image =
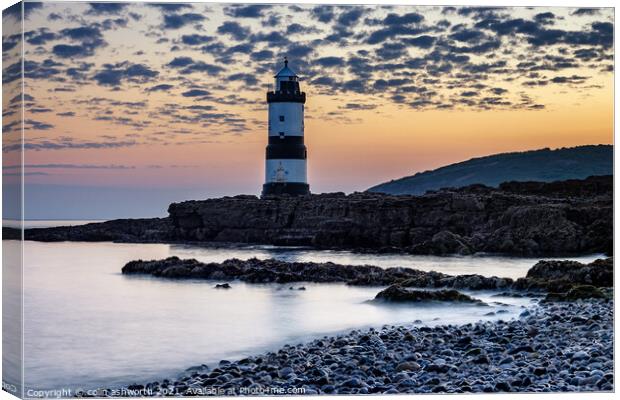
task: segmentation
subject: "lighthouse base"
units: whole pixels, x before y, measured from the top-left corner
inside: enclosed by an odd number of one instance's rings
[[[263,184],[262,197],[267,196],[275,196],[282,195],[299,196],[306,195],[310,194],[309,184],[305,183],[297,182],[272,182]]]

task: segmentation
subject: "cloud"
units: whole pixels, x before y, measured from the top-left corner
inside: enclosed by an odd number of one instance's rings
[[[367,40],[367,44],[377,44],[390,39],[396,38],[400,36],[411,35],[418,35],[427,32],[428,28],[411,27],[407,26],[398,25],[394,25],[374,31],[370,34]]]
[[[32,107],[27,110],[27,112],[35,114],[46,113],[51,112],[52,110],[48,108],[38,107]]]
[[[318,33],[321,31],[320,30],[316,28],[311,26],[307,26],[296,23],[294,23],[287,26],[287,32],[286,30],[287,35],[300,34]],[[276,25],[277,24],[273,24],[272,26]]]
[[[84,164],[53,163],[47,164],[25,164],[23,167],[24,169],[113,169],[111,170],[120,169],[122,170],[127,169],[135,169],[135,166],[131,166],[112,164],[106,165]],[[21,169],[22,167],[21,165],[9,165],[2,168],[9,169]]]
[[[168,66],[175,67],[184,67],[194,63],[194,60],[190,57],[177,57],[172,60],[172,61],[168,63]]]
[[[92,56],[97,48],[106,46],[107,44],[103,39],[100,29],[92,26],[86,27],[68,28],[60,31],[60,36],[70,40],[80,42],[80,45],[70,44],[61,44],[55,45],[52,49],[53,54],[61,58],[87,57]]]
[[[71,39],[75,40],[91,42],[99,40],[102,36],[101,32],[98,28],[92,27],[83,27],[71,28],[63,29],[60,33],[64,36]]]
[[[534,16],[534,19],[539,22],[544,23],[542,24],[552,23],[555,18],[555,15],[551,12],[545,12],[543,13],[539,13]]]
[[[375,67],[374,67],[369,59],[355,56],[351,57],[347,60],[347,66],[351,73],[358,77],[363,79],[367,79],[371,78],[372,73]]]
[[[190,35],[183,35],[181,39],[184,44],[189,45],[199,45],[211,42],[215,39],[213,36],[209,36],[196,34],[192,34]]]
[[[570,15],[582,16],[587,15],[594,15],[598,14],[600,10],[599,9],[591,8],[580,8],[576,10]]]
[[[314,79],[310,82],[313,85],[317,85],[334,87],[336,85],[336,81],[332,78],[330,77],[322,76]]]
[[[127,61],[115,64],[104,64],[102,69],[97,72],[93,77],[98,84],[102,86],[119,86],[123,81],[127,81],[135,83],[144,83],[150,81],[159,75],[159,73],[142,64],[133,64]]]
[[[94,58],[85,63],[80,58],[98,55],[96,50],[119,36],[107,32],[131,21],[132,4],[113,12],[101,11],[99,18],[64,15],[65,29],[57,31],[41,28],[26,32],[24,37],[30,45],[37,46],[26,72],[29,77],[59,82],[48,90],[53,96],[55,90],[76,90],[91,82],[119,90],[124,83],[148,83],[140,89],[145,93],[168,93],[227,105],[242,101],[250,105],[254,99],[239,99],[221,92],[237,90],[239,83],[248,87],[258,96],[261,77],[272,75],[276,59],[288,55],[297,65],[301,76],[321,93],[334,96],[354,92],[417,108],[505,108],[538,109],[537,88],[546,85],[579,85],[579,79],[572,79],[572,71],[561,73],[571,68],[606,70],[613,66],[613,25],[610,18],[597,17],[608,12],[575,14],[591,17],[573,17],[564,12],[560,15],[545,9],[525,9],[518,13],[509,8],[462,7],[413,12],[412,8],[401,7],[333,6],[265,6],[258,4],[217,6],[226,14],[214,24],[197,25],[207,20],[206,15],[183,3],[179,4],[146,4],[163,20],[161,28],[174,29],[195,25],[196,29],[178,32],[176,36],[152,29],[146,34],[157,45],[156,52],[179,51],[161,70],[137,62],[154,55],[149,47],[134,53],[137,64],[118,65],[116,44],[110,50],[111,58],[104,67]],[[154,113],[145,106],[149,115],[157,115],[158,123],[164,124],[200,110],[180,108],[172,114]],[[19,65],[8,64],[4,72],[4,82],[19,79]],[[503,82],[513,82],[520,86],[520,92],[509,92],[497,87]],[[4,39],[6,48],[18,46],[18,38]],[[101,114],[112,123],[133,123]],[[527,103],[519,98],[521,91],[531,96]],[[200,84],[193,84],[192,79],[201,79]],[[350,104],[367,104],[351,100]],[[542,71],[555,71],[551,76]]]
[[[507,61],[502,60],[490,63],[469,64],[463,67],[464,70],[473,73],[477,74],[482,73],[493,73],[504,68],[507,64]]]
[[[200,22],[206,19],[203,15],[194,13],[185,13],[183,14],[164,14],[164,20],[163,27],[166,29],[178,29],[192,23]]]
[[[412,46],[422,48],[428,49],[428,48],[432,47],[435,42],[436,38],[431,36],[426,35],[422,35],[414,38],[408,39],[404,39],[405,43],[406,43]]]
[[[25,119],[23,129],[26,130],[48,130],[54,128],[54,125],[52,124],[42,122],[31,119]]]
[[[342,88],[346,91],[351,91],[360,93],[364,93],[367,91],[365,86],[366,82],[365,80],[361,79],[355,79],[346,81],[342,84]]]
[[[224,13],[229,16],[236,18],[259,18],[263,16],[263,12],[271,8],[271,5],[262,5],[255,4],[251,5],[235,5],[224,8]]]
[[[320,5],[322,6],[317,6],[312,9],[311,14],[314,18],[323,23],[327,23],[331,22],[334,17],[334,7],[330,6],[326,6]]]
[[[149,92],[162,91],[168,91],[174,87],[173,85],[169,84],[161,84],[154,86],[147,89],[145,90]]]
[[[206,111],[210,111],[215,109],[215,107],[211,105],[191,105],[189,106],[182,107],[185,109],[188,110],[196,111],[194,110]]]
[[[340,106],[341,109],[356,110],[372,110],[377,108],[377,105],[371,104],[352,103],[348,103],[341,107]]]
[[[25,176],[47,176],[50,174],[43,172],[21,172],[11,173],[3,172],[2,176],[18,176],[16,177]]]
[[[43,2],[18,2],[7,8],[3,10],[3,16],[11,16],[16,19],[20,20],[22,16],[22,3],[23,5],[23,14],[25,19],[29,19],[32,12],[43,7]]]
[[[263,61],[272,60],[274,57],[274,53],[270,50],[262,50],[255,52],[251,53],[250,58],[254,61]]]
[[[62,20],[63,18],[63,16],[61,14],[57,13],[50,13],[47,18],[49,21],[53,21]]]
[[[2,52],[5,53],[11,50],[17,46],[20,43],[21,39],[21,35],[19,34],[15,34],[17,35],[3,36],[2,45]]]
[[[62,112],[56,113],[57,116],[68,117],[72,117],[76,115],[76,113],[72,111],[68,111],[66,112]]]
[[[264,33],[260,32],[251,36],[250,39],[253,43],[265,42],[274,47],[280,47],[288,45],[290,42],[290,40],[279,32],[275,31],[270,31],[272,32]]]
[[[103,2],[99,3],[89,3],[90,8],[87,12],[87,14],[95,15],[118,14],[126,8],[128,4],[122,3]]]
[[[236,53],[242,53],[244,54],[251,53],[254,48],[254,45],[250,43],[243,43],[245,44],[241,44],[230,47],[224,52],[226,55],[230,55]]]
[[[206,63],[202,61],[196,61],[189,57],[175,57],[172,61],[168,63],[168,66],[174,68],[179,69],[180,73],[184,74],[188,74],[196,72],[204,72],[210,75],[214,76],[224,71],[224,68],[217,65]]]
[[[292,45],[287,49],[286,53],[288,57],[295,59],[302,59],[306,58],[315,51],[314,47],[307,45]]]
[[[70,67],[65,70],[66,75],[77,81],[81,81],[87,79],[87,72],[89,72],[94,65],[93,63],[82,63],[78,65]]]
[[[24,77],[31,79],[42,79],[47,80],[51,79],[57,75],[61,73],[61,71],[58,67],[63,64],[57,63],[51,59],[47,59],[42,62],[38,62],[30,60],[24,61]]]
[[[258,84],[258,81],[255,75],[247,73],[239,73],[231,75],[228,78],[229,81],[243,81],[246,85],[250,86],[254,86]]]
[[[24,149],[36,151],[51,150],[78,149],[110,149],[127,147],[131,147],[139,144],[135,141],[114,141],[96,142],[92,141],[82,142],[77,142],[67,139],[55,141],[47,140],[24,143]],[[12,145],[6,145],[2,148],[4,152],[20,150],[22,144],[14,144]]]
[[[345,65],[345,61],[343,58],[339,57],[331,56],[327,56],[329,57],[322,57],[315,60],[313,62],[320,66],[326,68],[333,67],[341,67]]]
[[[377,79],[373,84],[373,89],[380,91],[384,91],[391,88],[397,88],[401,87],[406,84],[411,83],[411,79],[387,79],[389,80],[381,79]]]
[[[554,83],[582,83],[589,78],[587,77],[575,75],[571,75],[573,76],[558,76],[551,79],[550,81]]]
[[[29,44],[36,45],[43,45],[50,41],[54,40],[58,37],[56,34],[44,28],[37,31],[29,31],[24,33],[24,37]]]
[[[497,11],[502,11],[507,8],[501,7],[462,7],[457,10],[458,15],[472,17],[475,21],[480,19],[497,17]]]
[[[447,47],[451,52],[456,53],[462,53],[481,54],[493,52],[501,47],[501,41],[496,39],[493,39],[471,46],[449,46]]]
[[[53,54],[60,58],[64,58],[83,57],[92,56],[94,53],[92,48],[86,46],[76,45],[59,44],[54,46],[52,50]]]
[[[456,32],[448,36],[449,38],[460,42],[477,43],[486,36],[482,31],[474,29],[464,29]]]
[[[115,29],[121,27],[127,27],[128,19],[124,18],[109,18],[102,21],[102,22],[96,25],[100,27],[104,30],[108,30]],[[130,17],[131,15],[134,20],[138,20],[142,17],[139,14],[130,13]]]
[[[598,45],[610,48],[613,44],[613,24],[606,22],[596,22],[591,24],[591,30],[571,31],[567,31],[560,29],[547,29],[541,25],[545,25],[539,21],[530,21],[520,18],[504,20],[499,20],[496,18],[490,18],[477,22],[476,27],[490,30],[500,36],[521,34],[525,36],[528,43],[536,47],[543,46],[548,46],[557,44],[580,45]]]
[[[20,130],[21,130],[21,120],[16,120],[2,125],[2,129],[3,133],[16,132]]]
[[[474,97],[478,95],[478,92],[474,91],[466,91],[459,94],[463,97]]]
[[[350,27],[356,24],[360,19],[363,14],[364,9],[361,7],[349,7],[348,11],[346,11],[340,14],[337,19],[337,26],[342,27]]]
[[[393,13],[388,14],[383,21],[384,24],[389,25],[401,25],[418,24],[424,20],[423,15],[414,12],[400,15]]]
[[[393,43],[383,43],[381,47],[376,50],[376,54],[380,57],[385,60],[391,60],[399,58],[407,54],[407,46],[403,43]]]
[[[177,12],[184,9],[189,8],[189,9],[193,8],[191,4],[181,3],[147,3],[147,6],[157,8],[161,10],[165,13],[173,12]]]
[[[192,89],[182,93],[183,97],[202,97],[209,96],[211,93],[209,91],[201,89]]]
[[[236,40],[242,40],[249,36],[250,32],[249,28],[243,27],[239,23],[231,21],[226,21],[221,25],[217,28],[217,32],[221,34],[228,34]]]

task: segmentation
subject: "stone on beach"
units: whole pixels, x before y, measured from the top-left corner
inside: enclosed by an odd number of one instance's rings
[[[228,283],[224,283],[222,284],[216,284],[215,287],[217,289],[230,289],[233,287]]]

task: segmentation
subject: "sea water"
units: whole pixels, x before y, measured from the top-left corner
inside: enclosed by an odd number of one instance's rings
[[[159,259],[175,255],[182,258],[195,258],[203,262],[222,261],[228,258],[276,258],[291,261],[331,261],[344,264],[370,264],[384,267],[401,266],[455,274],[472,273],[513,277],[523,276],[538,259],[498,257],[436,257],[401,255],[375,255],[347,252],[256,246],[236,248],[214,248],[182,245],[67,242],[49,243],[26,241],[24,245],[24,351],[26,388],[44,390],[106,387],[110,388],[175,377],[186,368],[204,363],[213,366],[222,359],[232,360],[276,349],[287,343],[296,343],[357,328],[380,327],[385,324],[410,324],[419,319],[422,325],[453,324],[515,317],[532,302],[527,298],[496,297],[493,293],[469,293],[492,305],[488,307],[465,305],[391,305],[369,303],[382,287],[349,287],[343,284],[324,284],[304,283],[305,290],[296,290],[303,284],[248,284],[232,281],[230,290],[214,289],[215,281],[161,279],[148,276],[123,276],[120,269],[129,261],[139,259]],[[4,251],[17,251],[19,242],[4,241]],[[490,316],[484,314],[501,309],[507,312]],[[578,259],[584,263],[595,259],[594,255]],[[5,316],[5,323],[11,323],[11,314]]]

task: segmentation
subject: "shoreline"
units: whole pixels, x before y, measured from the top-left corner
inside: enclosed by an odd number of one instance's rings
[[[523,392],[568,391],[613,391],[613,300],[591,300],[567,303],[540,303],[526,308],[517,319],[461,325],[439,325],[434,327],[402,325],[392,325],[377,329],[354,329],[346,333],[292,345],[235,361],[221,360],[219,365],[190,367],[176,379],[165,379],[160,382],[136,383],[120,389],[130,396],[132,391],[143,396],[167,394],[202,395],[234,394],[255,395],[276,394],[361,394],[490,392],[513,391]]]

